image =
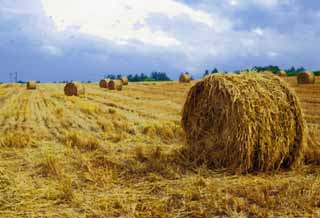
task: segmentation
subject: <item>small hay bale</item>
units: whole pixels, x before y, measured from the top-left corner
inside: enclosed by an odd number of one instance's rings
[[[127,77],[125,75],[123,78],[122,76],[120,80],[122,81],[122,85],[128,85],[129,81]]]
[[[100,80],[99,84],[100,88],[108,88],[108,84],[110,80],[108,79],[104,79]]]
[[[35,90],[37,88],[37,84],[36,81],[28,81],[26,87],[27,85],[27,89],[30,90]]]
[[[280,71],[276,74],[280,77],[287,77],[287,73],[284,71],[282,70]]]
[[[212,168],[225,168],[243,173],[255,171],[273,171],[281,168],[285,169],[297,166],[301,163],[303,148],[304,150],[305,127],[300,106],[296,97],[282,80],[276,76],[268,74],[257,74],[250,73],[237,75],[210,75],[192,87],[189,93],[183,109],[182,126],[186,134],[188,144],[184,149],[191,158],[199,164],[206,164]]]
[[[120,80],[110,80],[108,84],[108,89],[111,90],[118,90],[118,91],[122,90],[122,81]]]
[[[313,72],[309,71],[305,71],[305,72],[298,74],[297,79],[298,84],[314,84],[315,82],[315,74],[314,76]]]
[[[84,95],[85,93],[85,89],[84,85],[79,82],[70,82],[65,85],[64,90],[65,95],[70,96],[75,96]]]
[[[189,83],[191,80],[191,76],[187,73],[183,74],[181,74],[179,78],[179,82],[182,83]]]

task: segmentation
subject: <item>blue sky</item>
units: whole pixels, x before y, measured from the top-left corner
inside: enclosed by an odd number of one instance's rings
[[[245,68],[250,68],[256,65],[278,65],[284,68],[303,66],[311,70],[320,69],[319,43],[320,27],[320,1],[314,0],[165,0],[158,1],[141,0],[0,0],[0,81],[10,81],[9,73],[19,72],[19,79],[26,80],[54,81],[65,80],[98,80],[106,73],[124,74],[147,73],[154,71],[166,71],[174,80],[182,71],[188,71],[196,77],[201,76],[205,69],[217,68],[223,71],[232,71]]]

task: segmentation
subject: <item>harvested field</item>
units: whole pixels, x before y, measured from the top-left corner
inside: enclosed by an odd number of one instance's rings
[[[182,108],[188,92],[195,82],[188,83],[171,82],[145,83],[131,83],[120,92],[101,89],[98,84],[84,84],[86,95],[66,96],[64,92],[64,84],[38,84],[36,90],[28,91],[24,85],[12,84],[0,84],[0,217],[12,218],[21,217],[56,217],[60,218],[71,217],[101,218],[116,217],[238,217],[320,217],[320,168],[314,160],[299,169],[269,173],[235,174],[226,169],[213,170],[191,159],[180,150],[186,143],[185,135],[180,124]],[[320,150],[320,77],[315,84],[297,85],[297,77],[284,77],[299,99],[308,131],[308,145]]]

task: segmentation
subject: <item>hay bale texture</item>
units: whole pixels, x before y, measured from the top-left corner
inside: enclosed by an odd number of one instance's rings
[[[298,84],[313,84],[315,83],[315,79],[316,79],[314,74],[312,73],[314,72],[309,71],[305,71],[305,72],[298,74],[297,79]]]
[[[84,85],[79,82],[70,82],[65,85],[64,90],[65,95],[70,96],[75,96],[84,95],[85,93],[85,89]]]
[[[30,90],[35,90],[37,88],[37,84],[36,81],[28,81],[26,87],[27,85],[27,89]]]
[[[179,82],[182,83],[189,83],[191,80],[191,76],[187,73],[183,74],[181,74],[179,78]]]
[[[128,77],[124,76],[125,77],[121,77],[121,79],[120,79],[122,83],[122,85],[128,85],[129,82]]]
[[[209,167],[233,169],[237,172],[272,171],[299,165],[304,147],[304,123],[300,106],[296,97],[282,80],[276,76],[268,74],[259,74],[250,73],[237,75],[212,75],[199,82],[191,88],[183,109],[182,125],[187,137],[187,145],[186,149],[190,154],[192,159],[200,164],[206,163]]]
[[[108,84],[110,80],[106,79],[101,79],[103,80],[100,80],[99,84],[100,88],[108,88]]]
[[[108,89],[113,90],[118,90],[118,91],[122,90],[122,81],[120,80],[110,80],[108,84]]]

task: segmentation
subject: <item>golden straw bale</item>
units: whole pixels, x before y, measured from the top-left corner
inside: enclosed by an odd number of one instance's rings
[[[189,83],[191,80],[191,76],[187,73],[183,74],[181,74],[179,78],[179,82],[182,83]]]
[[[36,81],[28,81],[27,84],[27,89],[30,90],[35,90],[37,88],[37,84]]]
[[[297,80],[298,84],[313,84],[315,83],[315,79],[316,79],[314,74],[312,74],[314,73],[310,71],[306,71],[302,73],[301,73],[297,76]]]
[[[64,90],[65,95],[70,96],[75,96],[84,95],[85,93],[85,89],[84,85],[79,82],[70,82],[65,85]]]
[[[120,80],[110,80],[108,84],[108,89],[113,90],[120,90],[118,91],[122,90],[122,81]]]
[[[104,79],[100,80],[99,84],[100,88],[108,88],[108,84],[110,80],[108,79]]]
[[[125,76],[121,77],[120,81],[121,80],[122,81],[122,85],[128,85],[129,82],[128,77]]]
[[[194,85],[189,92],[183,109],[182,126],[186,134],[187,142],[185,150],[189,151],[191,157],[200,164],[206,163],[211,168],[226,168],[237,172],[270,171],[297,166],[301,163],[302,152],[304,148],[305,128],[300,105],[295,95],[279,77],[269,74],[260,74],[248,73],[237,75],[225,75],[221,74],[211,75]]]

